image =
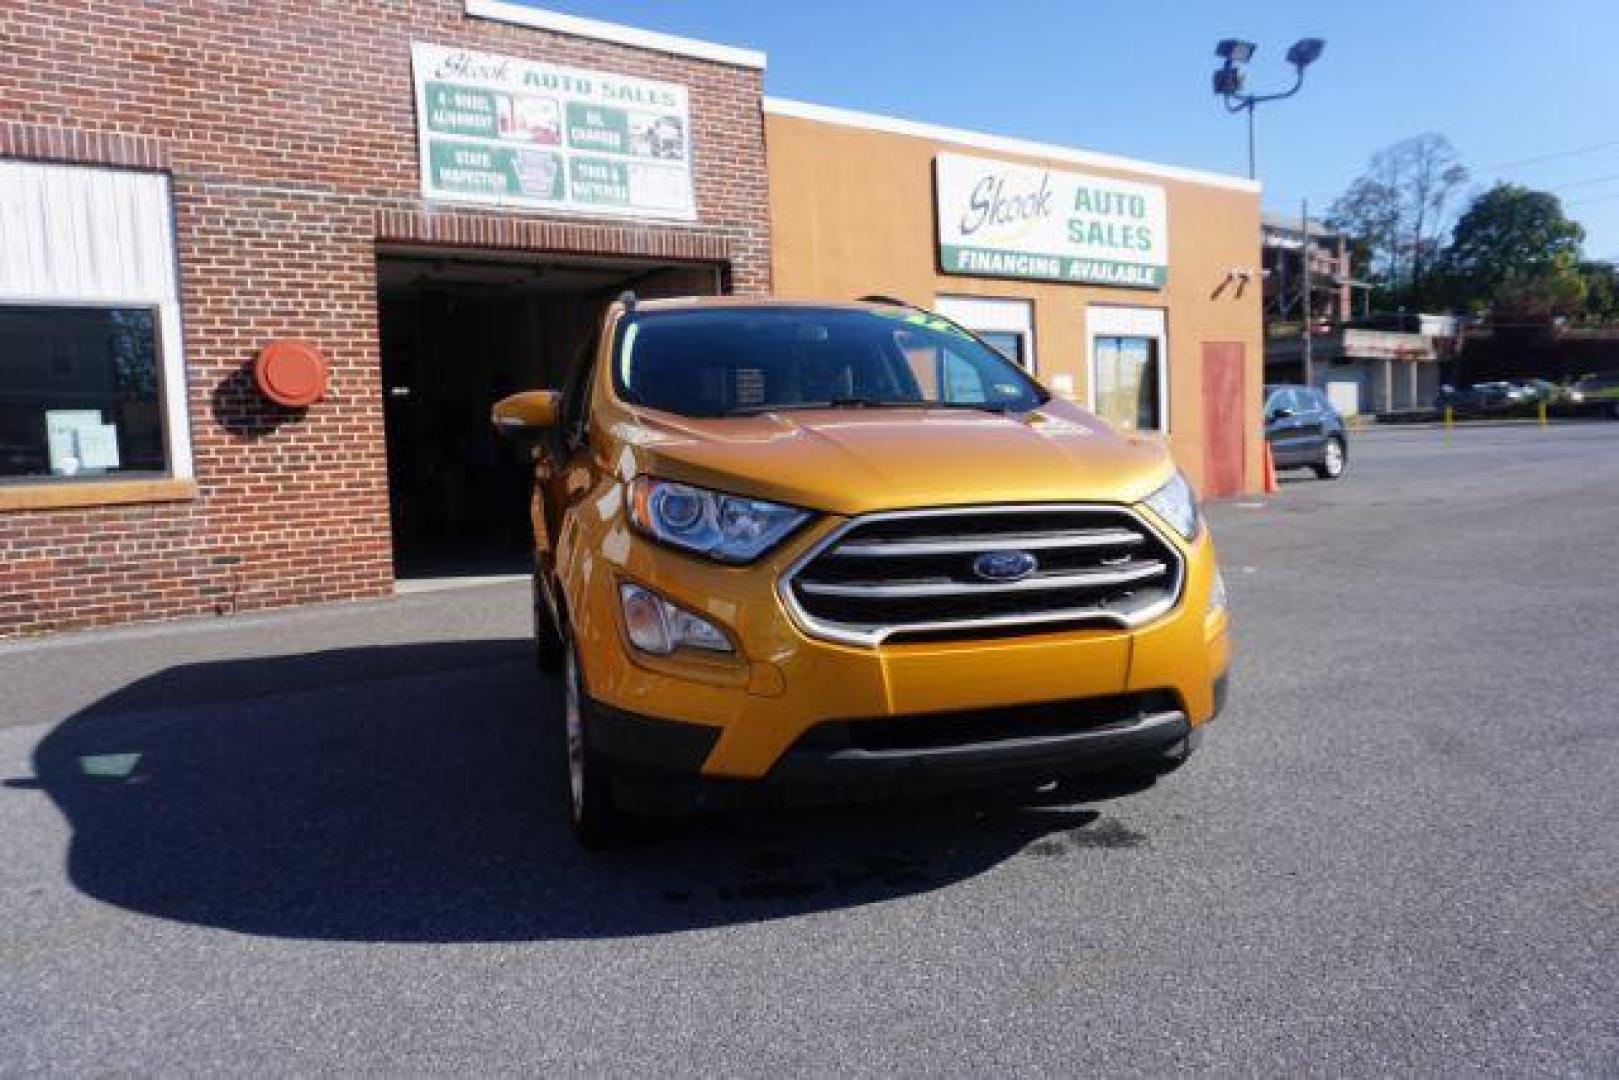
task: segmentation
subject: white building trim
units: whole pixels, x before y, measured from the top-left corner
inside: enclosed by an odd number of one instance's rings
[[[1229,175],[1154,163],[1022,139],[993,135],[910,120],[767,96],[763,104],[765,113],[872,130],[971,147],[998,153],[1041,158],[1258,194],[1263,188],[1259,182]]]
[[[492,20],[735,66],[763,70],[766,66],[766,53],[674,35],[529,6],[504,0],[465,0],[466,16]]]

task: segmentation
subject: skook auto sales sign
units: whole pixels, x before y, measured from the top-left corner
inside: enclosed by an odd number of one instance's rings
[[[936,157],[937,225],[940,265],[945,274],[1046,280],[1140,288],[1162,288],[1166,282],[1168,258],[1165,196],[1162,187],[953,154],[941,154]]]
[[[418,42],[412,46],[423,195],[428,198],[625,217],[695,218],[688,96],[684,86]]]

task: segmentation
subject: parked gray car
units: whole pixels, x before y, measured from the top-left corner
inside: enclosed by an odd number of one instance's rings
[[[1320,391],[1305,386],[1274,385],[1265,387],[1265,434],[1277,469],[1312,468],[1321,479],[1335,479],[1342,475],[1347,465],[1347,436],[1342,417]]]

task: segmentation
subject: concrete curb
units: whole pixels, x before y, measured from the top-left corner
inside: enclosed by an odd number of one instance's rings
[[[1421,431],[1444,430],[1446,425],[1439,421],[1375,423],[1361,425],[1346,424],[1348,430],[1353,436],[1375,432]],[[1468,420],[1456,420],[1452,430],[1528,427],[1538,426],[1539,422],[1536,418],[1523,418]],[[1579,426],[1614,422],[1601,417],[1555,417],[1548,420],[1547,427]]]

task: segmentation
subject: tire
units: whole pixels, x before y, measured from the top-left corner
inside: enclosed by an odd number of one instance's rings
[[[533,654],[536,668],[543,673],[552,674],[562,672],[564,656],[564,642],[545,596],[542,575],[546,573],[544,567],[537,567],[533,576],[532,593],[534,637]]]
[[[560,726],[565,774],[564,793],[571,833],[581,845],[593,849],[611,848],[625,837],[627,819],[614,799],[611,769],[591,747],[589,735],[589,701],[582,686],[577,658],[570,642],[562,645],[563,721]]]
[[[1347,464],[1347,455],[1345,445],[1341,436],[1333,435],[1328,437],[1324,445],[1322,461],[1313,466],[1316,475],[1322,480],[1335,480],[1342,476]]]

